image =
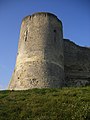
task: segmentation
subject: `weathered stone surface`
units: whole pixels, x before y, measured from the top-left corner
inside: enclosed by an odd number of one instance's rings
[[[84,47],[79,46],[69,40],[65,39],[64,40],[64,64],[65,80],[66,86],[83,86],[90,85],[90,48]]]
[[[15,69],[13,73],[11,81],[8,89],[12,90],[23,90],[35,88],[59,88],[65,86],[83,86],[90,85],[90,48],[83,47],[79,46],[67,39],[63,39],[62,23],[61,22],[56,16],[50,13],[36,13],[31,16],[28,16],[23,19],[21,27],[19,43],[18,48],[18,52],[16,62]]]
[[[28,16],[23,19],[21,27],[19,43],[18,48],[18,54],[17,56],[15,69],[10,83],[9,85],[9,89],[20,90],[35,88],[54,88],[54,87],[58,88],[63,86],[64,82],[64,69],[63,50],[63,41],[62,24],[60,20],[54,15],[50,13],[37,13],[30,16]]]

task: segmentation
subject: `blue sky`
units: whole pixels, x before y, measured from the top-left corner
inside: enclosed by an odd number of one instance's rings
[[[0,57],[0,89],[6,89],[10,80],[14,69],[17,51],[19,37],[21,22],[23,18],[24,17],[33,13],[38,12],[50,12],[54,14],[62,21],[63,25],[63,32],[64,38],[67,38],[73,41],[77,44],[83,46],[90,46],[90,0],[0,0]]]

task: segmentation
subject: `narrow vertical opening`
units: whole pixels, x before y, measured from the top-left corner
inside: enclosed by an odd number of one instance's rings
[[[56,42],[56,29],[54,29],[54,42]]]
[[[25,43],[27,41],[28,29],[25,33]]]

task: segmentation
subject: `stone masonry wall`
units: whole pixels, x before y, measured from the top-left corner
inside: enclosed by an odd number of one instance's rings
[[[64,62],[65,82],[66,83],[65,86],[83,86],[90,85],[90,48],[82,47],[79,46],[69,40],[65,39],[64,40]]]
[[[10,82],[9,87],[8,89],[12,90],[23,90],[35,88],[57,88],[69,86],[83,86],[90,85],[90,48],[83,47],[79,46],[67,39],[63,39],[62,23],[61,22],[56,16],[50,13],[36,13],[31,16],[28,16],[23,19],[21,26],[20,37],[18,46],[18,50],[15,68]]]
[[[37,13],[30,16],[28,16],[23,19],[21,27],[19,43],[18,48],[18,52],[17,56],[15,69],[9,86],[9,89],[21,90],[25,89],[38,88],[47,88],[49,87],[54,88],[54,87],[58,88],[63,86],[64,82],[64,68],[63,49],[63,39],[62,24],[60,20],[54,15],[49,13]]]

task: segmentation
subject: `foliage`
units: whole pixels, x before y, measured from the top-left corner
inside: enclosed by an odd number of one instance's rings
[[[53,89],[36,89],[21,91],[0,91],[0,120],[90,120],[90,87],[88,86],[89,87],[71,88]]]

